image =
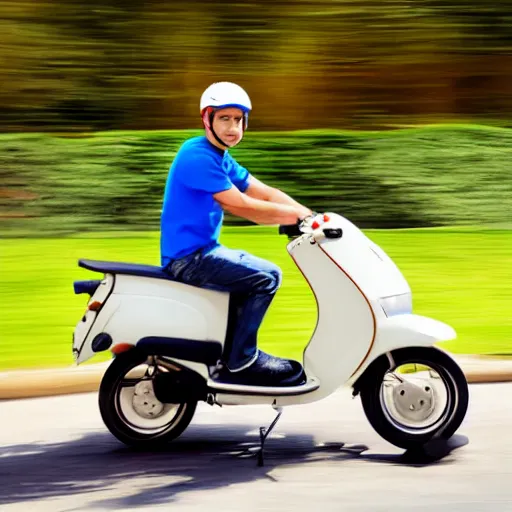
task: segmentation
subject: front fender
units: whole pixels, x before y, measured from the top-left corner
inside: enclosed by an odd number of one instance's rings
[[[373,362],[383,357],[387,359],[386,354],[401,348],[414,347],[428,347],[433,346],[438,342],[450,340],[456,338],[456,332],[452,327],[442,322],[423,316],[412,314],[407,314],[403,315],[399,315],[379,320],[377,332],[374,343],[365,359],[355,373],[350,378],[349,383],[355,382]]]
[[[452,327],[444,323],[434,319],[414,314],[405,314],[387,318],[379,322],[376,338],[370,355],[377,353],[381,354],[397,348],[401,348],[409,346],[431,346],[438,342],[450,340],[456,338],[456,332]]]

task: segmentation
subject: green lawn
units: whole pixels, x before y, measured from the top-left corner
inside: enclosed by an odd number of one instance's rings
[[[450,323],[458,331],[458,340],[444,344],[450,350],[460,353],[512,354],[512,231],[471,228],[442,228],[417,230],[367,231],[368,235],[394,258],[408,279],[413,291],[415,312]],[[158,233],[128,233],[123,235],[111,234],[49,239],[2,239],[0,255],[0,369],[72,364],[71,334],[84,309],[86,296],[74,296],[72,288],[72,280],[96,277],[93,273],[77,268],[77,258],[99,259],[159,264]],[[313,297],[285,249],[286,238],[276,236],[276,228],[257,227],[233,228],[225,228],[222,242],[232,247],[247,249],[255,254],[272,260],[281,266],[285,275],[283,285],[262,326],[260,340],[261,347],[278,355],[299,358],[314,328],[316,311]]]

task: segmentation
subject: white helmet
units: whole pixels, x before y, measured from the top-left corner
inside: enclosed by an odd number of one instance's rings
[[[245,90],[236,84],[229,82],[218,82],[209,86],[202,95],[200,102],[200,111],[202,116],[206,108],[210,107],[216,110],[222,108],[233,107],[240,108],[246,116],[251,111],[252,107],[251,101]]]
[[[217,141],[224,146],[229,147],[229,144],[220,139],[213,129],[213,121],[215,113],[219,109],[232,107],[241,109],[243,113],[243,130],[246,131],[248,124],[248,115],[252,108],[251,100],[245,90],[236,84],[229,82],[218,82],[209,86],[204,92],[201,97],[200,104],[200,110],[204,125],[206,130],[212,134]]]

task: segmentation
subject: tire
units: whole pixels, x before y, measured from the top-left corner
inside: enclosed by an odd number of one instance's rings
[[[467,412],[469,397],[467,381],[461,369],[450,356],[434,347],[430,348],[415,347],[392,351],[394,366],[377,364],[370,368],[372,373],[368,375],[361,390],[361,400],[366,417],[377,433],[383,438],[395,446],[406,449],[419,448],[434,439],[448,439],[454,434],[461,424]],[[429,367],[436,372],[443,384],[446,395],[446,404],[441,412],[439,419],[435,420],[436,405],[439,395],[437,379],[431,379],[431,385],[414,383],[412,388],[407,388],[410,384],[404,374],[393,373],[398,367],[405,364],[417,364]],[[401,416],[400,410],[411,416],[418,415],[418,420],[407,418],[408,424],[397,419],[394,415]],[[386,403],[393,394],[394,412],[389,410]],[[426,415],[424,422],[432,421],[431,425],[420,425],[419,418]],[[391,376],[391,381],[384,381],[387,375]],[[412,378],[419,382],[417,374]],[[433,410],[429,419],[429,408]]]
[[[151,378],[132,377],[125,379],[128,374],[147,362],[148,356],[133,349],[117,356],[107,369],[102,379],[99,391],[99,407],[102,418],[109,431],[118,439],[125,444],[133,447],[151,449],[164,445],[181,435],[192,420],[198,401],[176,404],[164,404],[158,401],[154,395]],[[136,402],[146,415],[141,415],[134,406]]]

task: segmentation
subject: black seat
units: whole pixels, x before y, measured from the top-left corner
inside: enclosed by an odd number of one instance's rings
[[[77,264],[81,267],[92,271],[113,274],[122,274],[156,278],[169,280],[173,280],[171,276],[164,272],[160,266],[147,265],[116,262],[101,261],[80,259]]]

